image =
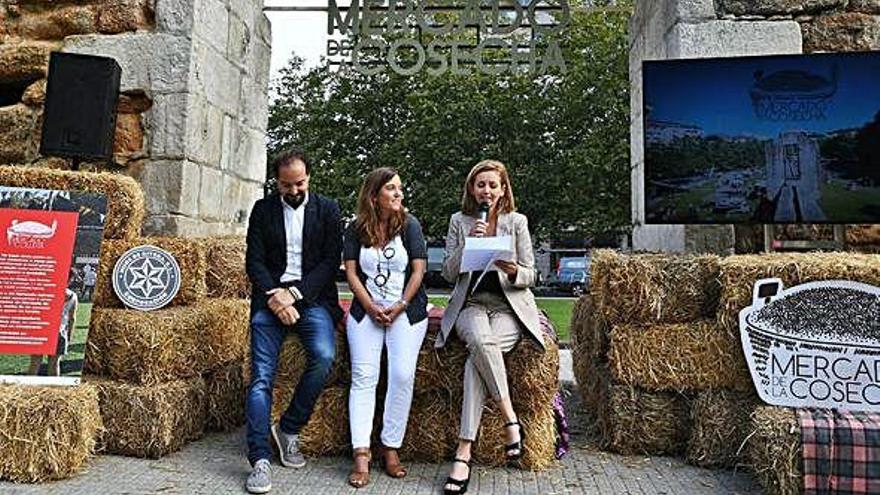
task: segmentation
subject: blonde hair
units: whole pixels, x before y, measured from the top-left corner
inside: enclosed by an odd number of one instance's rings
[[[481,161],[474,166],[468,174],[464,186],[461,203],[461,209],[465,214],[472,215],[476,214],[478,207],[478,203],[471,193],[472,188],[477,176],[481,173],[489,171],[497,172],[500,177],[502,186],[504,191],[502,197],[498,199],[497,210],[501,213],[509,213],[516,210],[512,187],[506,167],[502,162],[490,159]]]
[[[381,241],[387,242],[392,239],[403,230],[406,219],[406,213],[404,209],[394,212],[389,219],[387,238],[382,235],[382,221],[379,216],[379,209],[374,202],[382,188],[398,174],[393,168],[381,167],[374,170],[367,174],[359,192],[357,203],[357,214],[355,222],[355,229],[362,245],[371,247],[378,246]]]

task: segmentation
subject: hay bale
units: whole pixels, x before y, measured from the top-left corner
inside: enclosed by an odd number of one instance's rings
[[[139,235],[145,214],[145,198],[141,187],[133,178],[119,174],[78,172],[31,167],[0,166],[0,185],[19,187],[92,192],[104,193],[107,198],[107,216],[105,220],[103,235],[103,239],[133,239]]]
[[[0,464],[0,478],[21,482],[40,482],[68,478],[81,470],[87,460],[94,452],[97,440],[103,427],[98,406],[98,391],[92,386],[85,384],[75,387],[41,387],[14,385],[0,385]]]
[[[609,357],[613,377],[617,382],[651,390],[676,390],[718,388],[731,388],[741,390],[753,390],[753,385],[742,350],[740,340],[717,326],[714,320],[701,320],[690,323],[639,326],[635,325],[618,325],[612,329]]]
[[[338,385],[326,387],[319,397],[309,421],[300,433],[300,447],[305,454],[315,456],[348,454],[351,450],[351,440],[349,426],[348,401],[349,385]],[[295,383],[283,382],[276,382],[273,392],[273,397],[271,417],[273,423],[279,421],[280,417],[287,408],[293,395]]]
[[[107,453],[138,457],[157,458],[180,449],[185,444],[202,436],[205,424],[205,382],[199,375],[190,379],[143,386],[113,380],[93,379],[99,390],[100,408],[105,427],[102,443]]]
[[[103,243],[93,301],[95,307],[125,307],[113,291],[112,276],[114,267],[120,256],[130,249],[142,245],[153,245],[167,251],[176,259],[181,271],[180,290],[169,304],[170,306],[191,305],[203,300],[207,294],[205,276],[207,268],[207,258],[204,245],[199,240],[171,237],[146,237],[127,240],[116,240]]]
[[[786,288],[807,282],[838,279],[849,280],[880,286],[880,255],[834,252],[836,253],[811,253],[744,255],[728,256],[720,262],[721,296],[716,320],[720,326],[735,335],[739,335],[738,318],[739,311],[751,304],[754,281],[765,278],[777,277],[782,280]]]
[[[464,365],[468,357],[468,352],[464,345],[457,337],[452,339],[442,348],[436,349],[434,345],[440,330],[439,320],[431,317],[425,338],[420,349],[417,362],[414,389],[417,394],[431,391],[460,394],[463,382]]]
[[[244,236],[223,236],[221,237],[208,237],[201,240],[208,255],[206,273],[206,282],[207,298],[249,298],[251,289],[250,284],[245,268],[245,261],[246,245]]]
[[[803,466],[801,454],[801,438],[800,429],[796,414],[793,409],[769,406],[760,406],[753,412],[751,424],[752,430],[747,446],[749,458],[754,472],[768,495],[800,495],[803,491]]]
[[[533,404],[550,404],[559,388],[559,347],[557,343],[545,337],[545,350],[530,338],[523,338],[516,347],[504,356],[505,363],[512,395],[518,395]]]
[[[205,323],[200,340],[203,346],[204,370],[209,371],[217,369],[234,362],[243,360],[250,352],[250,304],[248,300],[236,299],[206,299],[196,305],[206,313]]]
[[[582,366],[583,378],[578,378],[578,386],[583,402],[583,412],[587,418],[596,421],[609,418],[604,412],[607,407],[611,384],[611,375],[608,363],[589,360],[584,360],[584,365]]]
[[[626,385],[609,385],[607,400],[599,404],[600,408],[597,412],[599,428],[603,446],[621,454],[642,454],[646,455],[677,454],[683,452],[690,430],[689,397],[676,392],[653,392]]]
[[[450,459],[454,452],[457,445],[461,399],[447,392],[439,391],[430,391],[425,393],[416,394],[413,398],[406,433],[400,454],[403,461],[415,461],[435,463],[444,462]],[[380,420],[379,428],[375,428],[374,435],[376,441],[373,445],[378,445],[381,426]]]
[[[711,389],[700,392],[694,400],[691,415],[693,427],[687,447],[686,458],[689,463],[697,466],[715,468],[735,466],[747,462],[746,438],[751,431],[751,414],[761,401],[753,392],[744,392],[720,389]]]
[[[154,384],[197,375],[206,369],[204,333],[210,315],[201,307],[177,307],[147,312],[133,310],[96,308],[92,311],[85,370],[90,373],[116,379],[129,381],[135,384]]]
[[[718,278],[720,257],[713,255],[677,255],[655,254],[623,255],[611,250],[596,250],[593,254],[591,264],[591,293],[595,309],[608,324],[637,323],[680,323],[714,315],[718,304],[719,290]]]
[[[250,363],[242,360],[237,362],[230,363],[223,367],[203,375],[206,386],[206,431],[231,431],[245,423],[245,402],[250,373]]]
[[[525,434],[525,454],[517,463],[521,468],[531,470],[543,470],[550,466],[555,460],[556,431],[552,403],[539,403],[529,402],[517,404],[517,400],[514,395],[514,407]],[[503,426],[506,422],[494,403],[488,402],[484,409],[474,450],[474,459],[478,463],[490,466],[500,466],[507,463],[504,454],[504,446],[507,444],[505,430]]]

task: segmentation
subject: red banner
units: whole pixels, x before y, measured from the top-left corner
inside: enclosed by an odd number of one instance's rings
[[[11,209],[0,209],[0,316],[0,354],[36,354],[55,355],[61,320],[65,291],[67,285],[79,214],[75,212]]]

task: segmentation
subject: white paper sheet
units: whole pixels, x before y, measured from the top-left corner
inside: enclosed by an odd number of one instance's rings
[[[476,289],[488,271],[498,271],[493,262],[497,260],[511,261],[514,256],[513,236],[496,236],[492,237],[465,237],[465,247],[463,251],[460,272],[468,272],[483,271],[472,288]]]

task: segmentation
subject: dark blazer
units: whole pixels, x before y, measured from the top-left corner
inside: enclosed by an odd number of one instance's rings
[[[410,262],[414,259],[427,259],[427,248],[420,224],[413,215],[407,214],[405,225],[401,234],[401,240],[407,253]],[[343,251],[345,260],[353,260],[357,262],[357,276],[365,286],[366,275],[361,269],[359,261],[360,257],[361,243],[354,227],[355,222],[351,222],[344,235],[344,246]],[[427,297],[423,283],[405,310],[410,325],[420,322],[428,317],[427,310]],[[358,323],[362,320],[366,313],[358,299],[354,297],[351,304],[350,314]],[[404,285],[404,291],[409,281],[411,274],[411,266],[408,262],[405,274]]]
[[[340,321],[343,313],[339,305],[335,277],[340,265],[341,243],[340,210],[336,201],[314,193],[310,192],[304,215],[302,257],[302,279],[294,284],[303,295],[305,303],[311,305],[316,304],[325,306],[335,321]],[[285,271],[287,264],[285,223],[280,196],[275,193],[256,202],[251,212],[247,233],[246,270],[252,285],[251,304],[251,314],[267,307],[266,291],[280,286],[280,278]]]

